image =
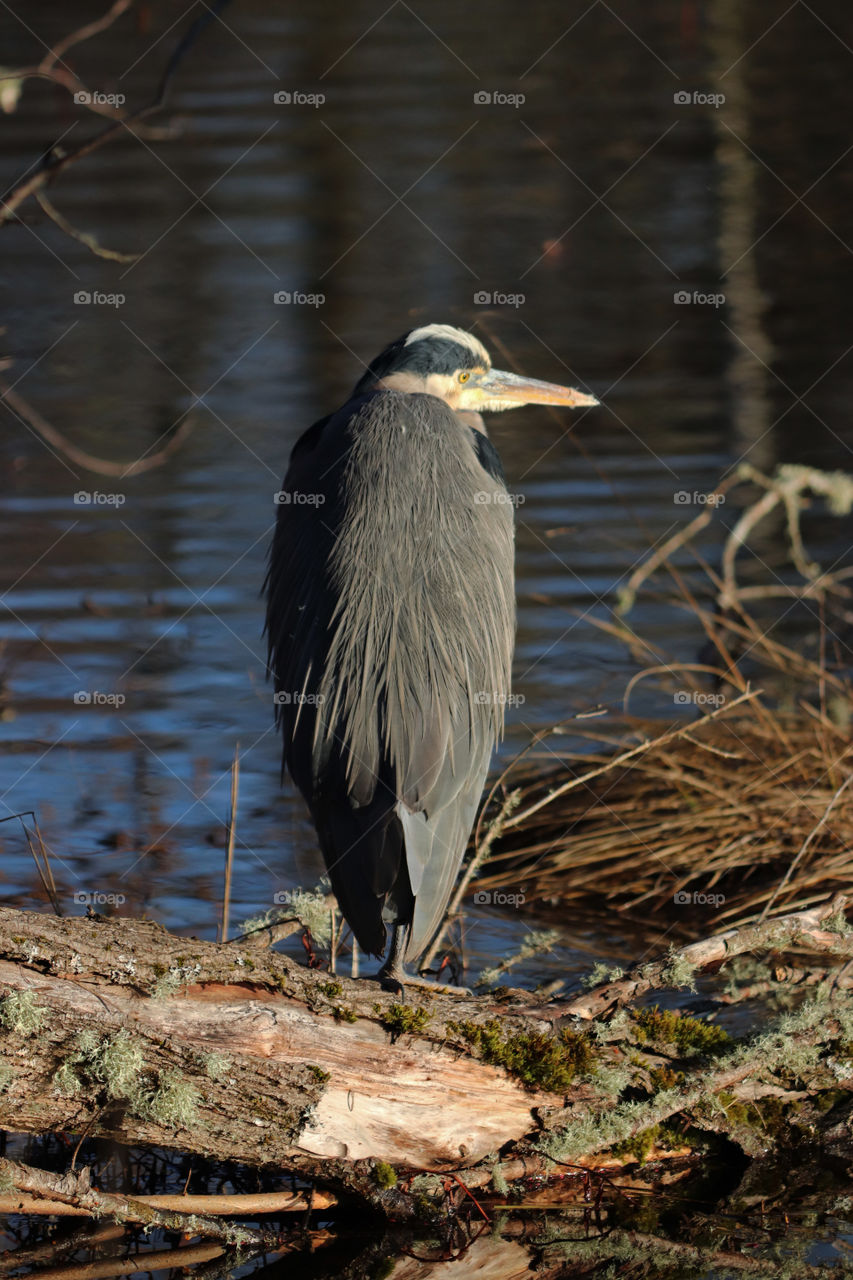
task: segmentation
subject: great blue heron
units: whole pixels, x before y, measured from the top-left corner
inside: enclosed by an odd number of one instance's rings
[[[269,661],[286,766],[310,808],[335,897],[362,950],[379,958],[385,953],[387,924],[393,928],[390,950],[379,976],[393,986],[409,981],[402,964],[420,957],[439,927],[463,857],[495,744],[502,732],[514,642],[513,509],[497,453],[487,436],[480,413],[531,404],[596,405],[596,398],[569,388],[493,370],[487,350],[472,334],[447,325],[431,324],[407,332],[375,358],[343,407],[310,427],[295,444],[281,492],[266,584]]]

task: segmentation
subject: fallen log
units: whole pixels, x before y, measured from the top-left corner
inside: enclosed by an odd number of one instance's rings
[[[532,1129],[534,1108],[555,1102],[549,1092],[531,1089],[426,1030],[455,1019],[481,1023],[502,1010],[492,1001],[451,995],[418,997],[418,1006],[404,1006],[374,983],[318,975],[275,953],[242,953],[240,948],[171,936],[154,923],[132,920],[64,919],[0,909],[0,990],[6,994],[0,1014],[5,1029],[0,1059],[8,1079],[0,1098],[0,1127],[29,1131],[85,1130],[127,1143],[177,1147],[213,1158],[281,1165],[301,1156],[381,1160],[420,1169],[474,1162]]]
[[[418,1216],[418,1195],[461,1177],[469,1188],[501,1185],[570,1162],[574,1168],[618,1169],[637,1160],[634,1143],[671,1120],[733,1135],[749,1150],[742,1104],[799,1103],[812,1093],[852,1089],[845,1047],[853,1037],[845,1003],[808,1004],[753,1042],[730,1042],[714,1026],[670,1013],[645,1017],[618,1007],[656,986],[688,986],[704,965],[712,972],[747,947],[775,952],[787,945],[845,958],[852,953],[842,898],[814,909],[696,944],[638,971],[562,1005],[501,988],[488,996],[412,991],[406,1005],[368,980],[354,981],[312,971],[277,953],[174,936],[148,920],[55,917],[0,908],[0,1128],[21,1132],[69,1132],[283,1170],[362,1199],[396,1216]],[[8,1166],[0,1194],[32,1191]],[[671,1133],[659,1154],[687,1152]],[[431,1174],[413,1196],[411,1178]],[[795,1080],[789,1044],[797,1043]]]

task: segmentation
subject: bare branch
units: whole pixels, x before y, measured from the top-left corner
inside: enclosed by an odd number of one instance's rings
[[[86,246],[95,255],[102,258],[123,263],[131,263],[140,259],[140,254],[128,254],[102,247],[93,235],[79,230],[72,225],[49,200],[44,191],[38,191],[35,196],[43,210],[58,227],[68,235]]]
[[[102,17],[80,27],[65,37],[49,49],[39,66],[39,71],[50,71],[55,63],[63,59],[63,55],[73,46],[98,34],[112,26],[119,16],[132,7],[134,0],[116,0]]]
[[[0,379],[0,399],[47,442],[76,464],[98,474],[119,478],[126,478],[147,472],[163,464],[170,454],[175,451],[191,432],[195,424],[195,419],[186,418],[174,435],[162,449],[129,463],[114,462],[96,457],[76,447],[54,427],[32,406],[8,385]]]
[[[0,227],[16,218],[18,208],[30,197],[40,191],[67,167],[93,153],[125,132],[133,133],[129,126],[146,119],[160,110],[165,103],[172,80],[181,62],[200,34],[229,2],[229,0],[216,0],[212,4],[206,5],[203,13],[193,21],[173,52],[163,74],[156,94],[150,102],[74,148],[68,150],[52,148],[48,151],[40,168],[15,186],[4,199],[0,215]]]

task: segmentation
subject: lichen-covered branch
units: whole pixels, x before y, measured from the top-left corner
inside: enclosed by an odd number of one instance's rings
[[[91,1186],[88,1167],[60,1175],[0,1157],[0,1191],[7,1195],[14,1191],[24,1192],[34,1197],[84,1210],[94,1217],[108,1217],[118,1222],[131,1221],[184,1232],[191,1236],[200,1236],[230,1244],[253,1244],[274,1248],[281,1242],[277,1234],[230,1224],[211,1217],[156,1207],[133,1197],[100,1191]]]
[[[715,972],[729,959],[748,952],[766,952],[795,947],[840,957],[853,957],[853,934],[842,924],[840,928],[818,928],[823,923],[842,922],[847,899],[839,896],[809,910],[772,918],[761,923],[727,931],[671,951],[664,959],[639,965],[625,975],[598,985],[587,993],[550,1008],[553,1019],[572,1015],[590,1020],[622,1005],[633,1003],[652,989],[692,986],[695,975],[705,972]]]

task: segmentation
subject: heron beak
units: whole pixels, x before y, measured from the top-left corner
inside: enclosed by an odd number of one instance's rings
[[[573,388],[538,380],[521,377],[513,373],[492,369],[482,377],[478,384],[478,389],[491,399],[505,401],[507,408],[521,404],[558,405],[573,407],[594,406],[600,404],[596,398]]]

